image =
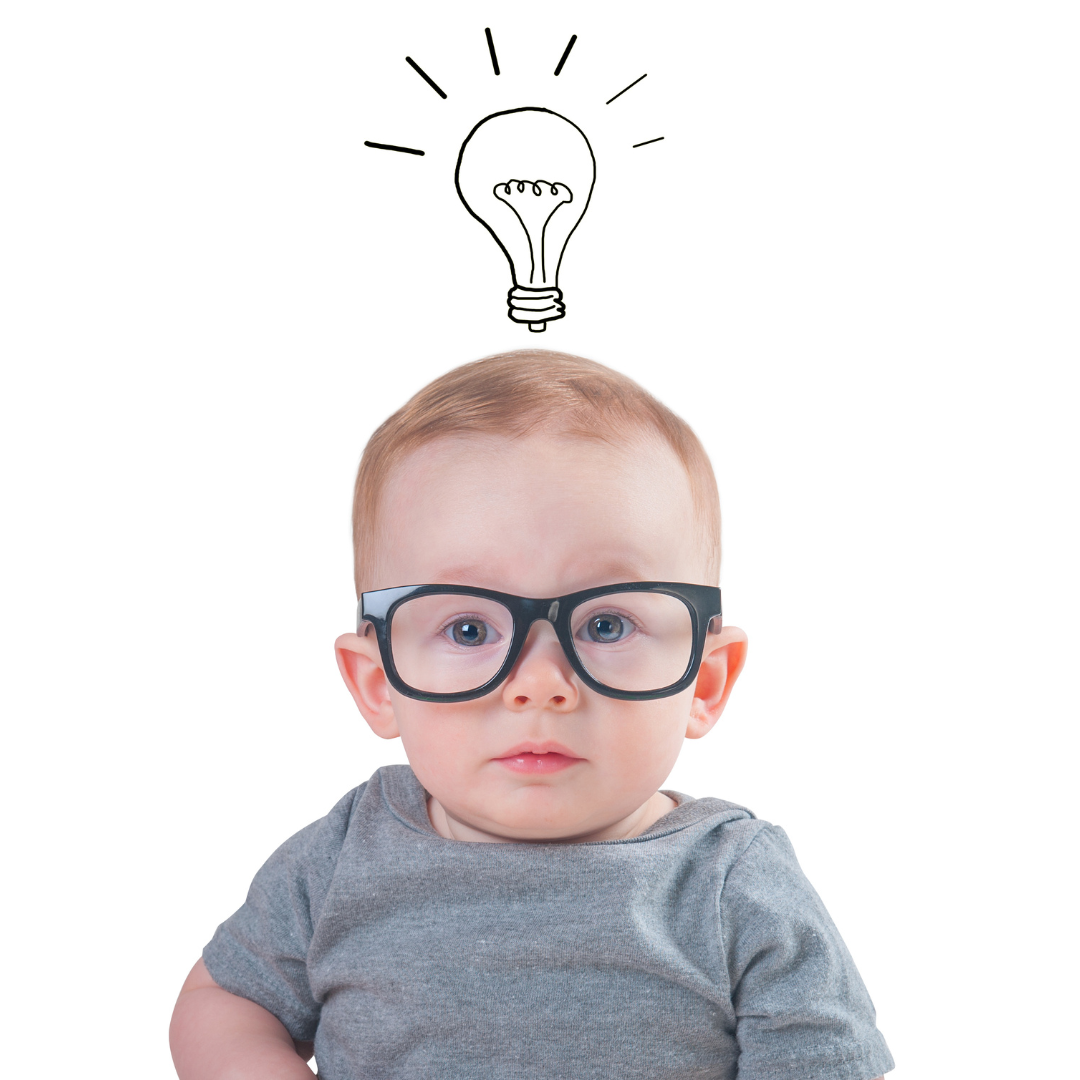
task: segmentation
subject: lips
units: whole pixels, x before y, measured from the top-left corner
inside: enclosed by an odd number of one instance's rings
[[[584,760],[576,756],[559,744],[546,742],[544,743],[521,743],[505,754],[493,760],[514,772],[527,775],[547,775],[567,769]]]

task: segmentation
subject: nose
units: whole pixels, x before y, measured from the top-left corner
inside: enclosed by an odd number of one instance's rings
[[[552,625],[546,621],[537,621],[531,627],[522,651],[502,689],[503,702],[508,708],[517,711],[539,708],[549,708],[560,712],[573,710],[578,705],[579,691],[576,680]]]

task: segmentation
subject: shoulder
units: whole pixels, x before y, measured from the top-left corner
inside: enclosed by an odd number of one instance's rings
[[[689,872],[684,884],[706,890],[710,905],[718,902],[722,920],[730,925],[746,920],[770,919],[821,910],[820,900],[804,875],[785,831],[737,803],[715,798],[688,799],[680,797],[680,805],[668,816],[670,836],[667,840],[669,856],[684,864]]]
[[[312,822],[289,837],[267,859],[252,881],[248,896],[248,904],[286,904],[293,909],[308,911],[312,919],[316,919],[335,881],[344,867],[350,866],[387,813],[384,787],[401,766],[382,767],[370,778],[344,794],[324,816]],[[398,784],[407,782],[407,778],[396,777]]]
[[[315,882],[327,886],[344,851],[363,843],[365,835],[369,834],[378,819],[386,814],[385,788],[390,783],[404,784],[409,779],[397,775],[402,766],[387,766],[379,769],[366,781],[345,793],[324,816],[312,822],[292,835],[277,848],[264,865],[262,874],[284,874],[293,880],[306,879],[321,892]]]
[[[761,889],[772,895],[786,882],[809,888],[787,834],[781,827],[756,818],[752,827],[739,830],[740,841],[738,855],[732,862],[725,879],[725,890],[734,893],[752,893]]]
[[[676,792],[664,792],[677,800],[678,806],[652,828],[659,834],[669,831],[674,834],[672,838],[688,858],[708,864],[720,877],[721,885],[733,867],[737,865],[761,834],[775,828],[770,823],[759,818],[747,807],[723,799],[708,797],[694,799]]]
[[[782,828],[766,823],[762,824],[734,861],[727,868],[719,895],[719,911],[721,935],[725,950],[735,970],[752,963],[755,957],[771,956],[770,964],[818,965],[824,970],[839,970],[851,967],[850,957],[821,899],[803,872],[788,837]]]
[[[362,801],[370,781],[366,781],[343,795],[324,817],[317,819],[294,834],[279,847],[278,852],[293,857],[305,854],[310,855],[317,852],[326,855],[335,854],[341,850],[358,806]]]
[[[272,857],[313,867],[321,866],[329,872],[346,851],[362,851],[381,839],[389,827],[392,832],[403,816],[413,817],[421,813],[426,823],[426,795],[412,771],[407,765],[382,766],[366,781],[344,794],[326,815],[300,830],[287,840]]]
[[[766,926],[815,924],[828,921],[828,916],[817,893],[804,874],[788,837],[782,827],[756,819],[753,829],[743,829],[737,854],[725,868],[721,882],[720,903],[722,918],[729,930],[737,926],[753,925],[760,930]]]

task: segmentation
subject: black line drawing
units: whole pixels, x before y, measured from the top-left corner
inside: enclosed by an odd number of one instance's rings
[[[571,35],[571,37],[562,55],[554,72],[554,76],[559,76],[568,57],[577,39],[577,34]]]
[[[493,190],[495,197],[510,206],[524,229],[529,242],[530,263],[529,286],[538,281],[546,281],[545,245],[547,226],[556,210],[565,203],[574,201],[572,193],[566,185],[552,184],[542,180],[531,182],[512,179],[505,184],[498,183]],[[539,280],[536,263],[537,253],[540,259]],[[534,247],[534,239],[539,235],[539,244]]]
[[[442,99],[446,99],[447,95],[421,67],[410,57],[406,55],[405,60],[428,84]]]
[[[565,305],[557,281],[566,245],[587,210],[595,182],[596,161],[588,139],[578,126],[560,114],[541,107],[524,107],[488,115],[472,129],[460,148],[454,182],[464,206],[491,234],[510,264],[513,285],[508,294],[509,318],[538,333],[546,329],[546,323],[565,317]]]
[[[501,74],[497,58],[490,28],[485,28],[485,33],[490,57],[494,73],[497,77]]]
[[[548,323],[565,317],[565,305],[558,281],[566,246],[590,205],[596,177],[596,161],[590,142],[581,129],[567,117],[541,106],[525,106],[492,113],[478,122],[467,135],[458,152],[454,177],[457,193],[469,214],[481,223],[497,243],[509,263],[512,285],[507,295],[508,318],[534,332],[543,332]],[[366,147],[416,156],[426,156],[421,149],[366,140]],[[444,101],[448,94],[408,55],[405,60]],[[502,74],[490,26],[483,28],[494,75]],[[579,35],[571,35],[553,74],[561,73]],[[647,78],[646,72],[604,102],[608,106]],[[664,140],[659,136],[632,145],[635,149]]]
[[[424,156],[425,152],[422,150],[390,144],[384,144],[365,140],[364,145],[371,148],[399,152],[419,156]]]
[[[611,98],[606,101],[605,104],[609,105],[618,98],[624,94],[630,89],[635,86],[647,77],[647,73],[645,73]]]

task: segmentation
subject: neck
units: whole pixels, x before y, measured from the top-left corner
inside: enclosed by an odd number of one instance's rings
[[[446,839],[469,842],[504,843],[582,843],[592,841],[626,839],[640,835],[678,805],[670,797],[658,791],[633,813],[611,824],[581,834],[523,839],[481,829],[449,813],[433,795],[428,799],[428,813],[432,826],[439,835]]]

